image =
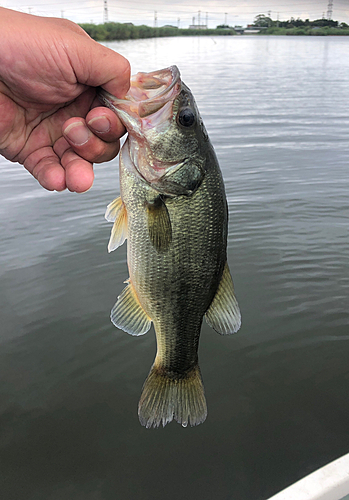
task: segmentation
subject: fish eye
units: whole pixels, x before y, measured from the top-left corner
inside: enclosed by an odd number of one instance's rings
[[[181,125],[185,127],[190,127],[194,124],[195,120],[195,116],[193,112],[190,108],[185,108],[180,111],[178,116],[178,120]]]

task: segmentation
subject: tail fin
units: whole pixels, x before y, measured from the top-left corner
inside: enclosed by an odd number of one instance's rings
[[[157,427],[162,423],[163,427],[174,419],[184,427],[188,425],[195,426],[205,421],[207,414],[207,409],[202,380],[198,364],[182,378],[175,378],[171,377],[160,367],[154,365],[151,370],[144,384],[142,394],[139,403],[138,410],[139,420],[146,428]]]

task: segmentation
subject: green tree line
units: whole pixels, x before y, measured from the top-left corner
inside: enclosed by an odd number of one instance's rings
[[[94,40],[99,41],[125,40],[130,39],[137,39],[157,37],[182,36],[201,36],[224,35],[232,35],[236,34],[233,28],[225,29],[204,29],[200,30],[196,29],[181,29],[169,26],[155,28],[144,25],[137,26],[130,23],[120,23],[110,22],[108,23],[99,24],[85,23],[80,25]]]
[[[263,28],[260,33],[262,35],[321,35],[349,35],[349,26],[345,23],[327,19],[318,19],[311,22],[309,19],[303,20],[299,18],[296,19],[292,18],[286,21],[282,21],[274,20],[267,16],[261,14],[255,17],[253,25],[255,27],[259,27]]]

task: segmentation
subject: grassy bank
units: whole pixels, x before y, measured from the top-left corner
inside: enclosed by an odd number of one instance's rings
[[[265,30],[262,30],[258,35],[282,35],[299,36],[303,35],[314,36],[326,36],[330,35],[343,36],[349,36],[349,28],[341,28],[331,27],[325,26],[327,27],[320,27],[316,28],[312,27],[294,27],[290,28],[280,27],[271,27]]]
[[[97,24],[99,25],[86,23],[80,25],[94,40],[99,41],[125,40],[130,39],[138,39],[158,37],[181,36],[215,36],[234,35],[237,33],[232,29],[206,29],[200,30],[180,29],[173,27],[163,27],[155,28],[144,25],[138,26],[131,24],[126,24],[110,22],[111,23]]]

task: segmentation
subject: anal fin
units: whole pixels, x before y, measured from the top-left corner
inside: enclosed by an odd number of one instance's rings
[[[205,315],[207,323],[216,331],[221,334],[229,334],[236,333],[239,329],[241,325],[241,316],[238,304],[235,296],[233,283],[228,265],[228,263],[226,262],[221,280],[216,293],[210,306]]]
[[[122,245],[127,237],[127,212],[124,204],[120,196],[111,203],[107,207],[105,215],[106,220],[110,222],[114,222],[111,232],[111,234],[108,246],[108,252],[114,251],[117,248]]]
[[[117,327],[132,335],[136,336],[145,334],[151,328],[151,320],[142,307],[137,297],[131,282],[127,279],[127,285],[118,298],[111,312],[111,322]]]

